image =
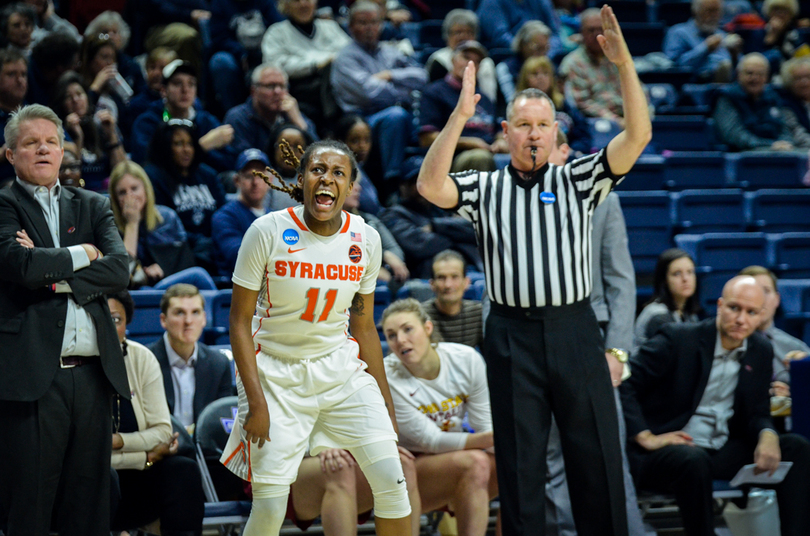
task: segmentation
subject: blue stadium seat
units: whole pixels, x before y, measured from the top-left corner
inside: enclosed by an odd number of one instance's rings
[[[722,83],[710,83],[698,84],[691,83],[682,85],[681,92],[681,104],[713,107],[716,94],[719,89],[729,84]],[[690,4],[686,3],[688,9]]]
[[[701,190],[693,189],[671,194],[674,201],[674,221],[678,232],[693,233],[720,232],[740,232],[745,231],[746,226],[745,203],[743,191],[739,189],[711,189]]]
[[[485,281],[482,279],[478,279],[471,284],[465,292],[463,298],[465,299],[472,300],[481,301],[482,298],[485,291]]]
[[[652,142],[658,152],[666,150],[673,151],[690,151],[711,150],[714,144],[713,121],[703,116],[659,116],[652,120],[653,133]]]
[[[737,271],[713,271],[706,273],[698,274],[698,286],[697,290],[699,303],[707,316],[713,316],[716,314],[717,300],[722,294],[724,284],[736,275]]]
[[[692,79],[693,75],[692,69],[679,67],[671,67],[663,69],[653,69],[648,71],[640,72],[639,77],[644,84],[661,83],[667,83],[671,84],[680,91],[681,87]],[[635,51],[631,49],[631,53],[636,55]]]
[[[665,24],[658,22],[653,22],[629,23],[621,22],[621,29],[630,51],[633,56],[643,56],[650,53],[662,51],[662,46],[665,30]]]
[[[659,155],[642,154],[624,180],[617,186],[617,190],[661,190],[663,186],[665,169],[664,166],[665,158]]]
[[[810,191],[804,190],[776,189],[764,189],[746,194],[749,224],[754,228],[766,232],[797,232],[810,231]]]
[[[751,265],[758,265],[769,267],[773,266],[771,250],[766,235],[762,233],[708,233],[701,235],[675,235],[675,242],[678,246],[691,254],[695,260],[697,271],[705,273],[712,272],[737,272],[744,267]]]
[[[641,274],[652,274],[659,254],[671,246],[672,223],[671,212],[671,202],[668,193],[663,191],[646,191],[634,192],[618,191],[627,229],[630,251],[637,276]]]
[[[134,290],[130,292],[135,305],[135,309],[131,323],[127,326],[127,338],[143,344],[147,344],[156,340],[163,335],[164,331],[160,323],[160,302],[164,292],[163,290]]]
[[[374,297],[374,319],[375,325],[379,325],[383,312],[387,306],[391,303],[391,293],[387,284],[381,284],[376,287]]]
[[[728,158],[733,162],[734,177],[741,187],[752,190],[767,188],[803,188],[802,179],[807,171],[807,153],[746,152],[748,153],[729,154]]]
[[[622,131],[622,127],[617,123],[608,119],[600,118],[587,118],[589,129],[592,139],[592,146],[600,148],[605,146],[618,134]]]
[[[774,268],[780,278],[810,278],[810,232],[797,232],[795,233],[786,233],[773,235],[769,235],[773,245]]]
[[[230,309],[232,298],[233,289],[222,289],[224,290],[214,291],[212,295],[208,296],[206,300],[206,307],[208,322],[203,334],[204,340],[207,344],[216,345],[230,344],[229,333],[229,323]]]
[[[679,98],[678,92],[672,84],[666,83],[656,83],[654,84],[648,84],[647,87],[650,104],[652,104],[658,114],[672,108],[677,104]]]
[[[723,188],[727,186],[726,171],[726,161],[725,154],[721,152],[701,151],[687,151],[685,152],[674,152],[665,156],[664,175],[665,187],[670,190],[681,190],[691,188]]]
[[[810,279],[781,279],[778,285],[781,301],[781,309],[784,314],[777,321],[782,329],[795,336],[801,338],[807,342],[810,338]]]

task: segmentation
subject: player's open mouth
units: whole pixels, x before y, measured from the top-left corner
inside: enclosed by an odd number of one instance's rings
[[[326,190],[320,190],[316,192],[315,200],[317,204],[322,207],[327,208],[331,207],[334,202],[335,198],[335,194],[333,192]]]

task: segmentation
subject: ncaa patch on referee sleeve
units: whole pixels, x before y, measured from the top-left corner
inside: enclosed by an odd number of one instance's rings
[[[545,192],[545,191],[540,193],[539,197],[541,201],[545,204],[553,204],[556,200],[556,195],[551,192]]]

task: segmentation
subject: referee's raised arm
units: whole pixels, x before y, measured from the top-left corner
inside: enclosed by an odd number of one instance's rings
[[[603,34],[597,37],[606,57],[618,67],[626,128],[608,143],[607,160],[614,175],[624,175],[631,170],[636,161],[653,136],[647,101],[643,91],[630,53],[615,15],[608,5],[601,7],[601,15]]]
[[[431,145],[422,164],[417,181],[417,189],[422,196],[433,204],[443,208],[454,208],[458,202],[458,190],[456,184],[448,175],[451,168],[457,144],[467,121],[475,114],[476,105],[481,97],[475,93],[476,73],[474,63],[470,61],[464,71],[462,82],[462,88],[457,105],[445,126]]]

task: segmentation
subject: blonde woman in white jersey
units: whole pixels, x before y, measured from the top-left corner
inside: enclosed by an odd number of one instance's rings
[[[230,320],[230,337],[238,372],[239,407],[237,419],[221,461],[236,474],[253,483],[253,506],[244,536],[277,534],[285,517],[288,492],[307,449],[314,455],[331,448],[344,448],[352,454],[372,487],[378,535],[410,535],[410,507],[396,443],[396,423],[373,316],[373,296],[382,255],[379,235],[359,217],[341,210],[357,176],[357,165],[351,151],[341,142],[324,141],[311,145],[300,159],[298,184],[291,188],[275,186],[303,204],[258,218],[247,231],[240,248],[233,277],[234,286]],[[353,498],[340,508],[356,508]]]
[[[410,298],[394,302],[383,313],[382,323],[385,337],[393,353],[385,358],[385,368],[399,421],[401,446],[416,452],[415,465],[422,512],[445,508],[456,514],[459,536],[482,536],[486,533],[489,519],[489,501],[498,494],[489,394],[484,358],[474,349],[465,345],[431,341],[435,327],[418,301]],[[466,414],[473,433],[465,431],[461,425]]]

